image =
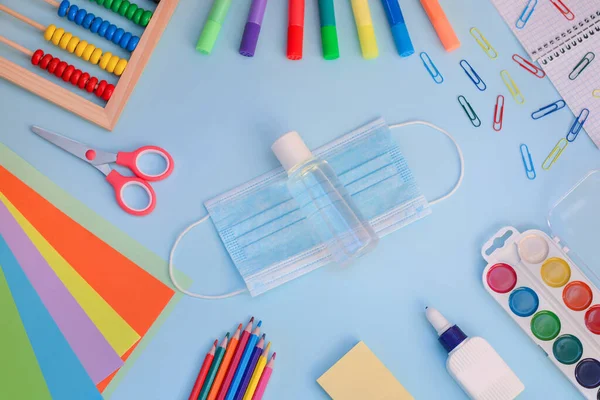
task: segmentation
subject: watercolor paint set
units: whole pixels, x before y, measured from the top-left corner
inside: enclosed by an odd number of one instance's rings
[[[552,237],[540,230],[528,230],[522,233],[513,227],[502,227],[482,248],[482,256],[487,262],[482,277],[484,287],[526,334],[545,351],[548,357],[587,399],[600,399],[600,291],[598,287],[600,266],[597,255],[597,228],[600,223],[600,171],[592,171],[562,197],[552,208],[548,217],[548,224],[552,232]],[[584,259],[596,264],[585,264]]]

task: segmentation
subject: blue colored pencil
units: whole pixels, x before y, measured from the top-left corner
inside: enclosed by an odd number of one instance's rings
[[[249,383],[259,358],[262,354],[264,348],[265,338],[265,334],[263,334],[260,340],[256,346],[253,350],[249,361],[242,378],[241,383],[237,391],[235,398],[235,400],[242,400],[246,392]]]
[[[234,400],[235,395],[237,394],[237,390],[240,385],[242,378],[247,366],[254,348],[258,341],[258,335],[260,335],[260,328],[262,324],[262,321],[259,321],[254,331],[250,337],[247,344],[239,364],[236,370],[233,380],[225,398],[225,400]]]

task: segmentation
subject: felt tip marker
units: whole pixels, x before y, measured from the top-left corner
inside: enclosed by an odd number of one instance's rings
[[[382,4],[386,14],[392,33],[393,38],[398,52],[401,57],[408,57],[414,53],[414,49],[398,0],[382,0]]]
[[[369,7],[368,0],[351,0],[351,3],[356,24],[363,58],[368,59],[373,59],[378,57],[378,48]]]
[[[291,60],[298,60],[302,59],[303,53],[303,38],[304,30],[305,0],[289,0],[288,18],[289,16],[288,28],[287,53],[287,58]]]
[[[196,50],[207,55],[211,53],[227,14],[233,0],[214,0],[213,4],[196,46]]]
[[[240,54],[247,57],[253,57],[255,53],[264,16],[266,10],[267,0],[253,0],[250,7],[249,13],[243,34],[239,50]]]
[[[446,51],[450,52],[459,48],[461,44],[438,0],[421,0],[421,3],[440,39]]]
[[[323,57],[327,60],[334,60],[340,57],[338,39],[336,24],[334,6],[334,0],[318,0],[319,9]]]

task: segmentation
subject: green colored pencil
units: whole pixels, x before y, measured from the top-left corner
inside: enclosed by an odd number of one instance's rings
[[[229,338],[229,332],[228,332],[218,348],[217,348],[214,359],[211,366],[206,379],[199,396],[197,400],[206,400],[210,391],[211,387],[223,358],[227,345]]]

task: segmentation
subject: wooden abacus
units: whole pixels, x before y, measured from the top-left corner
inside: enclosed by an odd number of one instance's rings
[[[0,77],[5,79],[75,114],[108,130],[113,130],[140,76],[175,9],[179,0],[164,0],[159,2],[154,13],[140,8],[127,0],[91,0],[145,28],[143,35],[139,38],[92,14],[65,0],[60,3],[53,0],[43,0],[59,9],[58,15],[99,35],[128,51],[133,51],[129,61],[117,57],[108,52],[104,53],[96,47],[53,25],[45,27],[5,7],[0,10],[6,12],[44,32],[44,38],[59,47],[116,75],[121,75],[117,84],[114,86],[89,75],[39,49],[34,52],[0,36],[0,42],[27,55],[33,64],[64,80],[107,101],[104,107],[50,81],[47,77],[31,71],[0,56]]]

